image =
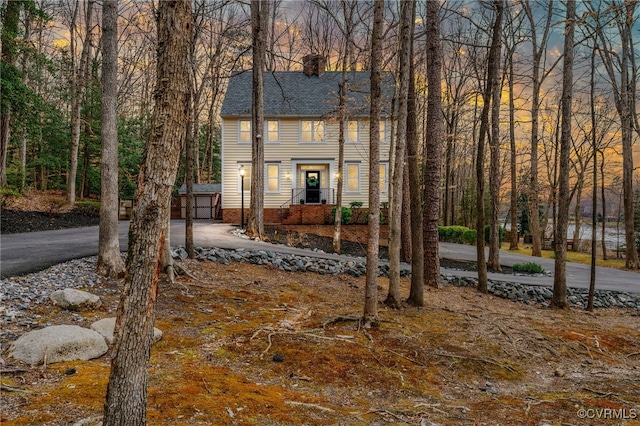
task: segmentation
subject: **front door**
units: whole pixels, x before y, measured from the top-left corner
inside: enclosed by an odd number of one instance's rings
[[[321,190],[320,183],[320,171],[306,171],[305,174],[306,203],[320,203],[320,194]]]

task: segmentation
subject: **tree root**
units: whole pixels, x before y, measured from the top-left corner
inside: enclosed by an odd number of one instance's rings
[[[29,391],[18,388],[12,387],[5,385],[0,385],[0,391],[10,392],[14,392],[29,393]]]
[[[324,322],[322,325],[323,330],[326,326],[344,322],[357,322],[360,327],[361,320],[362,318],[358,316],[338,316]]]
[[[179,263],[175,262],[173,266],[174,271],[180,275],[184,275],[194,280],[199,281],[198,279]]]

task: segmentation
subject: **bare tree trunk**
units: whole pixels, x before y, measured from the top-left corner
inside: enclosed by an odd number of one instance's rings
[[[99,248],[97,268],[98,274],[111,277],[121,277],[125,271],[125,265],[120,252],[118,221],[119,202],[118,191],[118,147],[117,110],[117,32],[118,0],[104,0],[102,18],[102,143],[101,166],[101,193],[99,239]]]
[[[478,290],[483,293],[487,293],[488,289],[487,274],[487,265],[485,259],[485,252],[484,247],[485,243],[484,232],[485,221],[484,206],[484,182],[485,140],[489,133],[489,113],[492,103],[498,100],[492,99],[493,93],[493,84],[497,81],[497,77],[499,65],[500,43],[503,9],[503,0],[494,0],[493,3],[495,10],[495,19],[492,30],[492,40],[489,52],[487,70],[487,78],[483,96],[483,106],[478,141],[476,171],[477,188],[476,195],[477,219],[476,223],[477,237],[477,244]]]
[[[519,250],[519,238],[517,226],[517,215],[518,211],[517,198],[517,172],[516,168],[517,162],[516,139],[515,132],[515,117],[514,84],[514,75],[513,52],[511,52],[509,59],[509,128],[510,150],[510,184],[511,188],[510,201],[510,212],[511,232],[510,245],[509,250]]]
[[[377,326],[378,320],[378,295],[377,291],[379,268],[378,264],[379,258],[379,236],[380,232],[379,213],[380,198],[379,187],[379,173],[369,173],[369,210],[368,227],[369,233],[367,245],[366,279],[363,321],[365,327]],[[382,33],[384,10],[384,0],[374,0],[374,14],[371,38],[371,72],[369,138],[369,170],[378,170],[380,153],[379,138],[381,111],[381,75],[382,53]]]
[[[21,2],[15,1],[8,1],[5,7],[1,31],[1,43],[0,47],[1,51],[2,59],[8,66],[13,66],[15,61],[16,45],[15,39],[18,35],[18,27],[20,15]],[[7,186],[7,173],[6,175],[8,146],[10,141],[11,118],[12,114],[9,102],[3,103],[0,112],[0,187]]]
[[[569,166],[571,142],[571,126],[573,83],[573,70],[575,19],[575,0],[567,0],[566,13],[563,71],[562,106],[562,115],[559,175],[559,194],[569,194]],[[555,234],[555,261],[553,295],[552,301],[554,306],[558,308],[568,308],[566,275],[567,233],[570,196],[559,197],[557,222]]]
[[[605,164],[604,151],[600,151],[601,157],[600,167],[601,187],[602,216],[602,240],[603,260],[607,260],[607,249],[605,237],[606,233],[606,225],[607,221],[606,210],[606,200],[605,187],[604,166]]]
[[[439,237],[438,231],[440,194],[440,183],[442,163],[442,119],[441,76],[443,56],[440,33],[441,19],[439,15],[440,7],[439,2],[426,2],[427,24],[427,79],[429,87],[427,98],[427,112],[425,152],[424,183],[423,238],[424,250],[423,257],[425,285],[436,288],[440,286]]]
[[[584,188],[584,174],[585,170],[584,168],[579,172],[576,184],[572,193],[575,193],[575,200],[573,212],[574,224],[574,231],[572,236],[574,243],[572,247],[572,251],[577,251],[577,247],[579,243],[582,223],[581,204],[582,196],[582,192]],[[570,197],[570,201],[571,199],[574,197]]]
[[[501,42],[497,47],[495,69],[493,75],[489,77],[493,80],[491,84],[492,88],[491,135],[489,139],[490,151],[490,167],[489,176],[490,198],[490,227],[489,248],[488,267],[496,271],[501,271],[499,254],[500,250],[499,231],[500,162],[500,107],[502,86],[500,77],[499,68],[501,53]],[[504,8],[503,0],[499,0],[501,4],[495,7]]]
[[[533,239],[532,250],[532,256],[541,257],[542,253],[542,246],[541,241],[542,233],[540,225],[539,202],[538,165],[539,121],[540,98],[541,84],[541,65],[550,28],[550,24],[553,11],[553,0],[550,0],[546,6],[548,11],[545,25],[543,31],[542,39],[539,44],[537,40],[536,23],[529,4],[529,0],[522,2],[526,14],[530,22],[533,64],[532,71],[531,139],[531,148],[530,169],[529,206],[530,228]]]
[[[190,121],[186,127],[185,148],[185,173],[186,195],[185,218],[185,250],[190,258],[195,258],[195,253],[193,229],[194,203],[194,144],[195,144],[192,124]],[[195,114],[193,103],[193,79],[190,79],[189,89],[189,119],[192,120]],[[189,59],[193,60],[193,49]]]
[[[264,142],[262,135],[264,128],[264,78],[266,43],[269,13],[269,0],[251,0],[251,21],[253,40],[253,63],[252,86],[253,90],[252,109],[252,158],[250,211],[246,234],[250,237],[264,239],[264,217],[263,213],[264,203]]]
[[[408,303],[415,306],[424,306],[424,249],[422,192],[420,187],[421,181],[417,127],[417,114],[415,80],[415,68],[414,61],[410,61],[409,72],[409,83],[407,105],[407,137],[408,167],[409,174],[408,181],[411,196],[410,200],[411,238],[411,284]],[[415,2],[412,12],[412,27],[411,34],[414,34],[415,12]],[[410,47],[410,58],[414,55],[413,36]]]
[[[411,16],[414,0],[408,0],[400,3],[401,11],[400,25],[399,62],[399,106],[394,165],[390,192],[393,192],[393,203],[390,208],[392,210],[391,221],[389,225],[389,289],[385,304],[396,309],[401,307],[400,284],[400,263],[402,196],[406,143],[407,108],[409,66],[409,49],[411,37]]]
[[[623,99],[622,134],[623,176],[623,198],[625,225],[626,262],[625,267],[629,269],[640,269],[640,261],[636,246],[634,216],[634,205],[633,182],[634,166],[632,132],[636,114],[635,103],[635,69],[629,77],[628,63],[634,64],[634,47],[632,41],[632,28],[634,28],[634,14],[638,1],[629,1],[624,3],[625,13],[623,31],[621,31],[622,50],[622,70],[621,77],[624,83],[620,86]]]
[[[401,230],[400,235],[405,236],[404,238],[401,238],[400,257],[401,262],[411,263],[412,255],[412,247],[411,238],[405,237],[412,234],[411,221],[411,196],[409,163],[407,147],[405,147],[405,157],[403,171],[403,179],[401,217]],[[412,60],[409,61],[411,64]],[[408,141],[406,143],[408,146]]]
[[[27,126],[22,124],[20,137],[21,141],[19,150],[20,170],[20,180],[19,185],[20,191],[24,190],[26,185],[27,163],[27,151],[28,147],[27,132]],[[30,50],[25,50],[22,54],[21,67],[23,83],[27,86],[29,78],[29,70],[28,70],[30,54]],[[27,44],[31,42],[31,13],[25,10],[24,19],[25,19],[24,26],[24,39],[23,43]]]
[[[333,241],[333,252],[341,254],[342,201],[344,164],[344,154],[345,134],[347,117],[346,116],[346,99],[348,87],[347,74],[348,51],[350,50],[349,42],[348,38],[345,41],[345,52],[342,61],[342,73],[339,96],[339,124],[338,147],[338,164],[337,171],[338,175],[336,181],[336,198]],[[348,34],[344,34],[347,38]]]
[[[112,363],[104,410],[104,425],[141,426],[147,423],[146,413],[148,378],[148,368],[155,315],[154,311],[158,288],[159,273],[165,245],[169,244],[163,231],[168,222],[170,198],[178,166],[180,150],[185,138],[187,122],[189,85],[188,68],[192,26],[192,19],[189,0],[166,0],[159,3],[158,16],[157,82],[155,94],[156,102],[152,120],[152,131],[146,147],[144,161],[138,178],[137,202],[134,207],[130,233],[129,255],[127,261],[128,274],[126,278],[118,310],[112,354]]]
[[[591,53],[590,99],[591,131],[591,136],[593,163],[593,167],[592,176],[593,180],[592,187],[592,207],[591,248],[590,279],[587,306],[587,311],[593,311],[594,307],[594,302],[596,282],[596,264],[597,242],[596,234],[597,228],[597,208],[598,202],[597,198],[598,194],[598,163],[597,158],[598,154],[597,137],[597,122],[595,104],[596,100],[595,96],[596,84],[595,79],[596,69],[595,60],[597,48],[595,45]],[[602,236],[603,242],[605,235],[603,231]]]
[[[611,46],[609,37],[603,31],[604,24],[597,22],[595,29],[601,43],[599,50],[602,59],[602,63],[608,74],[612,87],[621,126],[621,137],[623,164],[623,199],[625,223],[626,267],[630,269],[636,269],[640,267],[640,263],[635,241],[635,233],[633,215],[633,175],[634,174],[632,136],[635,119],[635,99],[636,83],[634,65],[632,31],[635,21],[634,16],[638,1],[629,1],[615,8],[608,8],[606,12],[614,13],[610,22],[616,22],[619,32],[619,45]],[[596,11],[590,6],[593,16],[599,16],[600,10]],[[619,85],[617,81],[618,76],[620,80]]]
[[[78,163],[78,156],[81,126],[81,118],[83,98],[89,76],[89,59],[92,37],[92,20],[94,0],[88,0],[86,5],[85,32],[85,36],[79,64],[74,84],[75,90],[72,111],[72,120],[71,125],[72,129],[70,153],[71,151],[69,171],[67,177],[67,203],[74,206],[76,197],[76,183]],[[75,37],[72,33],[71,38]]]

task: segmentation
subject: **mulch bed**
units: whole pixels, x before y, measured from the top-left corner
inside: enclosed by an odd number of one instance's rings
[[[23,211],[4,209],[0,210],[0,234],[10,234],[39,231],[63,229],[88,226],[99,225],[99,215],[97,209],[90,207],[83,207],[81,208],[75,208],[65,213],[53,213],[33,211]]]

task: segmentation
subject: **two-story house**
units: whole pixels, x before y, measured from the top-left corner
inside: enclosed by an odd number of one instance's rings
[[[264,72],[264,110],[265,124],[260,133],[264,144],[264,215],[266,223],[286,222],[293,208],[298,212],[297,218],[290,219],[289,223],[321,223],[323,215],[335,201],[338,168],[339,128],[338,104],[342,73],[325,71],[325,59],[316,55],[307,55],[304,59],[304,70],[293,72]],[[249,206],[252,151],[251,105],[252,101],[252,71],[235,72],[231,77],[221,110],[222,124],[222,205],[223,222],[238,223],[240,219],[240,209],[244,196],[245,209]],[[368,205],[370,72],[349,72],[346,108],[348,119],[345,131],[343,205],[356,201],[362,202],[364,207]],[[387,201],[389,176],[390,107],[394,89],[393,77],[386,72],[383,79],[383,118],[380,123],[380,169],[374,172],[380,175],[381,201]],[[302,220],[299,211],[315,209],[316,213]],[[245,175],[243,184],[239,171],[241,167]]]

